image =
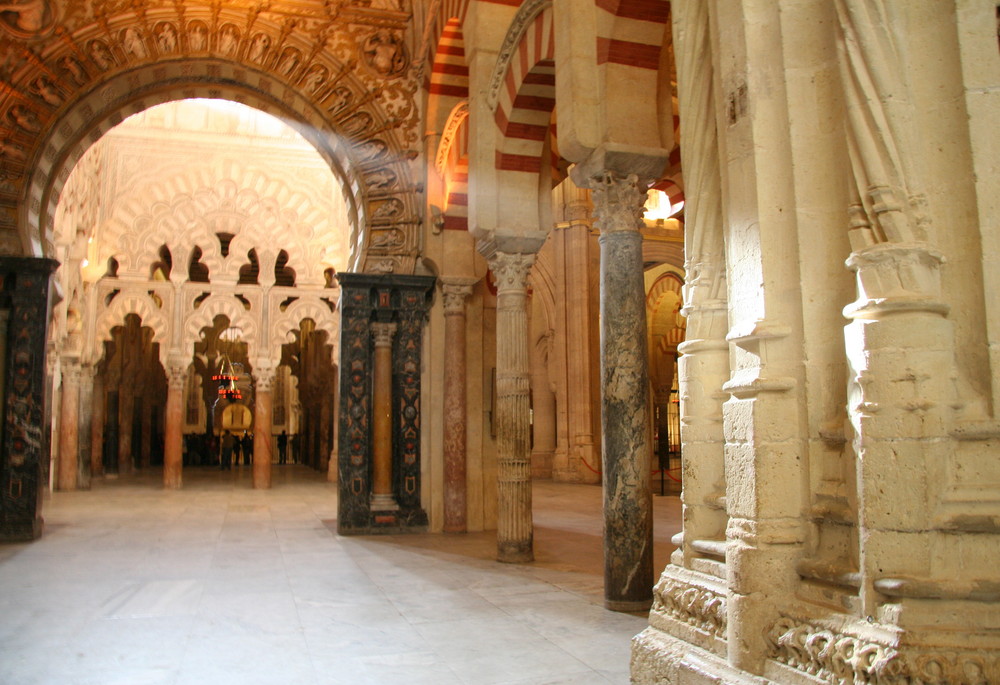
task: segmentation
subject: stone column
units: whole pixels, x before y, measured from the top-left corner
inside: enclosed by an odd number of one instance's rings
[[[504,562],[528,562],[534,559],[533,548],[532,497],[530,473],[530,377],[527,324],[527,276],[536,258],[534,254],[512,253],[498,251],[488,260],[498,287],[497,308],[497,364],[496,432],[498,468],[498,510],[497,533],[498,560]]]
[[[91,470],[92,462],[91,452],[93,424],[92,420],[94,400],[94,384],[96,368],[91,364],[84,364],[82,368],[80,387],[80,408],[78,422],[80,429],[78,437],[79,453],[79,477],[78,486],[82,489],[90,489],[92,474]]]
[[[371,511],[395,511],[398,507],[393,495],[392,484],[392,338],[396,330],[396,324],[387,322],[372,322],[371,329],[375,344],[373,366],[373,485],[371,505]]]
[[[124,476],[133,473],[134,469],[133,447],[132,445],[135,397],[131,389],[123,383],[119,387],[119,396],[118,445],[118,474]]]
[[[466,298],[472,293],[472,286],[468,279],[451,279],[445,278],[441,281],[444,304],[445,324],[444,414],[444,532],[467,532],[466,470],[467,444],[466,381],[466,325],[465,308]]]
[[[652,598],[653,572],[652,546],[651,453],[649,422],[649,380],[642,250],[641,219],[646,193],[634,174],[625,178],[607,171],[602,177],[594,179],[592,185],[601,249],[601,312],[602,416],[604,492],[605,607],[617,611],[640,611],[648,608]]]
[[[62,377],[59,429],[59,460],[57,486],[60,491],[76,490],[78,485],[79,457],[79,423],[81,366],[78,357],[63,357],[61,361]]]
[[[258,364],[254,371],[255,391],[253,456],[253,488],[258,489],[267,489],[271,488],[272,454],[271,426],[272,422],[272,390],[275,374],[275,370],[273,366]]]
[[[91,443],[90,452],[90,470],[92,478],[104,475],[103,455],[104,439],[104,426],[106,414],[106,402],[104,376],[98,372],[98,367],[94,367],[94,374],[90,423],[91,427],[90,436]]]
[[[168,360],[168,391],[165,408],[164,465],[163,471],[164,489],[181,489],[183,480],[183,424],[185,397],[184,392],[187,375],[187,360]]]

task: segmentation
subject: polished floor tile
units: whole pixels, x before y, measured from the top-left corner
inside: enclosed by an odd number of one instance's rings
[[[167,492],[158,487],[159,473],[95,482],[91,491],[47,495],[44,537],[30,544],[0,545],[0,682],[21,685],[243,685],[326,684],[583,685],[628,682],[629,640],[646,626],[645,615],[612,613],[602,607],[601,491],[595,486],[535,482],[533,496],[536,561],[527,565],[495,562],[495,533],[340,537],[335,534],[336,489],[319,474],[299,465],[277,468],[272,490],[252,491],[247,467],[228,473],[188,468],[183,491]],[[671,551],[670,537],[680,529],[680,506],[676,497],[654,497],[655,568],[662,569]]]

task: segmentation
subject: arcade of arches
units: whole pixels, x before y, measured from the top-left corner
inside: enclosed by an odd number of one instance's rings
[[[1000,304],[988,295],[998,275],[1000,57],[993,0],[883,3],[872,0],[270,0],[205,1],[23,0],[0,4],[0,345],[4,418],[0,438],[0,537],[27,541],[43,534],[41,502],[46,486],[68,491],[136,469],[162,469],[164,488],[183,488],[185,469],[213,466],[225,430],[249,434],[254,488],[266,488],[284,452],[337,482],[339,534],[496,531],[498,561],[527,564],[533,559],[532,478],[601,485],[604,495],[605,606],[616,611],[649,611],[649,625],[632,643],[632,679],[638,683],[1000,683],[1000,419]],[[683,528],[668,566],[653,569],[650,516],[654,474],[683,498]]]

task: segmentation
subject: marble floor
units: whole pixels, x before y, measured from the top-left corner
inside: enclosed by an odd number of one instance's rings
[[[599,487],[535,482],[536,562],[517,566],[494,562],[495,534],[340,537],[335,534],[336,490],[302,465],[277,467],[273,490],[251,490],[248,468],[223,473],[207,469],[186,469],[184,490],[169,492],[157,487],[158,474],[96,482],[91,491],[47,495],[44,537],[31,544],[0,545],[0,683],[7,685],[59,684],[83,685],[420,684],[565,684],[628,683],[629,639],[646,625],[645,616],[610,612],[602,608],[601,495]],[[656,569],[663,569],[671,549],[669,537],[679,529],[679,500],[654,496]]]

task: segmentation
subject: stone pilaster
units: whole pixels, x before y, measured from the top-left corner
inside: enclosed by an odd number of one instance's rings
[[[255,399],[254,408],[253,455],[252,459],[253,477],[253,488],[258,489],[270,489],[272,479],[272,391],[276,368],[264,361],[258,361],[253,372]]]
[[[505,562],[524,562],[533,560],[533,536],[530,461],[530,413],[529,364],[527,326],[527,277],[535,258],[534,254],[508,253],[498,251],[488,260],[497,283],[497,330],[503,333],[497,336],[497,368],[496,431],[498,470],[498,513],[497,532],[498,560]]]
[[[466,377],[466,300],[473,290],[469,279],[442,279],[441,286],[444,304],[445,324],[445,353],[447,358],[444,367],[444,437],[443,441],[444,463],[444,520],[443,531],[448,532],[465,532],[467,528],[466,467],[467,448]]]
[[[168,388],[165,410],[163,485],[167,489],[181,489],[183,482],[183,441],[184,391],[187,378],[187,360],[172,354],[167,366]]]
[[[387,322],[374,322],[371,326],[374,341],[373,370],[373,403],[372,424],[373,485],[371,505],[372,511],[393,511],[399,508],[393,495],[392,480],[392,340],[398,324]]]
[[[42,466],[49,458],[43,433],[44,410],[46,399],[44,390],[46,331],[48,321],[50,276],[57,266],[55,260],[27,258],[3,257],[0,261],[0,275],[7,300],[6,334],[0,343],[4,357],[3,399],[5,407],[0,456],[0,541],[27,541],[37,538],[42,531],[41,507],[45,484],[42,479]]]
[[[638,611],[648,608],[652,600],[653,570],[652,545],[651,452],[649,421],[649,381],[642,251],[641,219],[646,192],[636,176],[623,177],[609,172],[591,181],[601,249],[601,316],[602,416],[604,492],[605,607],[619,611]]]
[[[78,358],[66,356],[61,359],[61,374],[62,378],[60,407],[57,486],[60,491],[76,490],[78,486],[79,458],[79,432],[80,388],[82,369]]]

